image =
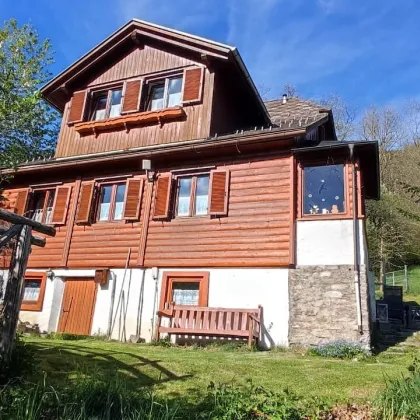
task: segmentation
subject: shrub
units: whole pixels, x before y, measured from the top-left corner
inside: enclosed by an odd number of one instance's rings
[[[337,358],[344,359],[349,359],[357,357],[366,357],[370,355],[369,351],[364,348],[360,344],[343,341],[336,341],[326,344],[320,345],[312,350],[313,354],[323,357]]]
[[[374,407],[377,417],[382,420],[407,419],[420,419],[420,370],[419,361],[416,357],[413,363],[409,368],[409,376],[387,381],[385,390],[378,394],[374,402]]]
[[[249,420],[258,418],[262,419],[291,420],[296,420],[313,416],[317,416],[324,412],[325,406],[326,405],[316,400],[316,408],[313,404],[314,401],[306,402],[293,393],[287,390],[280,392],[272,392],[260,386],[253,386],[251,382],[247,387],[243,387],[223,384],[217,386],[212,382],[209,387],[209,392],[207,397],[198,409],[199,414],[198,419],[214,420]]]

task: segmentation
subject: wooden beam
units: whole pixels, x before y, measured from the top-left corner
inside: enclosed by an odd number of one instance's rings
[[[32,235],[31,238],[31,244],[37,246],[41,247],[45,247],[46,243],[46,239],[35,235]],[[4,227],[0,227],[0,235],[2,235],[6,232],[10,230],[10,229]],[[20,229],[23,226],[15,225],[17,227]]]
[[[42,224],[31,219],[26,217],[15,214],[5,210],[0,209],[0,220],[4,220],[14,224],[30,226],[34,230],[41,233],[54,237],[56,234],[56,228]]]
[[[22,228],[22,225],[13,225],[12,227],[3,229],[2,228],[3,232],[1,232],[0,241],[0,248],[4,246],[8,242],[15,236],[19,234]]]

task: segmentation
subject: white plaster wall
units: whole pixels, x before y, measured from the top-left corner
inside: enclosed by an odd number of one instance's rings
[[[310,220],[308,221],[297,221],[296,226],[296,259],[297,265],[352,265],[354,261],[353,228],[353,220]],[[363,225],[364,221],[359,219],[359,226],[358,230],[359,238],[359,264],[366,264],[367,251]]]
[[[96,302],[92,324],[91,334],[107,334],[110,316],[111,298],[115,281],[115,296],[112,314],[112,338],[122,340],[129,339],[131,335],[138,335],[149,342],[153,335],[153,326],[160,296],[161,281],[165,271],[209,271],[209,306],[214,307],[243,308],[256,308],[263,305],[263,343],[267,348],[276,345],[288,346],[289,303],[288,292],[288,269],[231,268],[227,269],[218,268],[204,269],[142,269],[128,269],[124,280],[124,269],[111,269],[106,285],[98,285]],[[42,330],[55,331],[58,324],[66,277],[93,277],[95,270],[54,270],[55,277],[53,281],[48,279],[42,312],[33,312],[21,311],[21,319],[40,324]]]
[[[55,292],[54,294],[55,289],[56,281],[52,280],[47,277],[43,304],[42,311],[20,311],[19,316],[19,320],[22,322],[29,322],[32,324],[38,324],[41,332],[48,331],[46,332],[54,331],[55,327],[51,329],[49,324],[51,312],[52,308],[57,305],[57,301],[54,300]],[[40,271],[38,270],[30,270],[33,271]]]

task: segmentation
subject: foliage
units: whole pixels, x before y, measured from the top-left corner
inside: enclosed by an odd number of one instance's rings
[[[350,359],[357,357],[365,357],[369,355],[369,352],[358,343],[353,343],[339,340],[329,343],[320,345],[313,349],[313,353],[319,356],[331,358]]]
[[[177,407],[169,407],[167,403],[159,401],[151,391],[135,392],[129,389],[125,381],[118,377],[97,377],[91,378],[81,378],[67,387],[58,389],[48,385],[46,379],[42,382],[34,385],[26,382],[17,387],[9,384],[0,391],[0,417],[12,420],[23,420],[60,419],[64,420],[111,419],[146,419],[167,420],[176,419]]]
[[[382,420],[407,419],[415,419],[420,418],[420,371],[419,360],[415,358],[413,364],[409,367],[410,375],[407,377],[402,377],[398,379],[388,380],[386,385],[386,389],[378,395],[374,402],[374,405],[377,417]]]
[[[22,375],[26,374],[32,371],[36,362],[35,352],[32,346],[27,343],[23,340],[21,336],[17,335],[13,343],[13,347],[12,352],[11,359],[8,365],[2,365],[0,369],[0,384],[8,381],[12,378],[18,377]]]
[[[47,67],[52,63],[52,53],[50,44],[48,40],[41,41],[37,32],[31,25],[19,26],[15,19],[10,19],[0,29],[0,167],[14,167],[17,163],[30,159],[51,154],[54,148],[58,128],[57,119],[59,114],[43,101],[38,89],[51,77]]]
[[[260,386],[254,386],[251,382],[245,387],[240,387],[233,385],[222,384],[217,386],[212,382],[209,387],[209,394],[199,410],[201,414],[199,418],[211,420],[249,420],[257,418],[263,419],[292,420],[297,420],[313,414],[318,415],[327,410],[327,405],[320,401],[316,401],[316,403],[303,401],[302,398],[287,390],[280,392],[272,392]]]

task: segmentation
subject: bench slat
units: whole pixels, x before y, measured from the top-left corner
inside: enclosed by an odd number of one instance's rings
[[[180,328],[160,327],[160,332],[163,333],[179,335],[184,335],[207,336],[215,336],[238,337],[248,337],[249,333],[248,331],[236,330],[203,330],[199,329],[199,330],[184,328],[186,329]]]

